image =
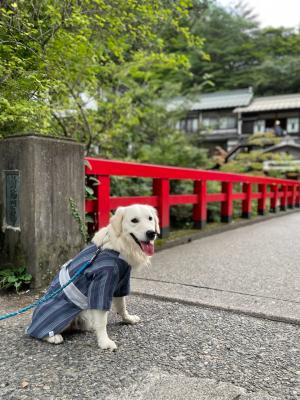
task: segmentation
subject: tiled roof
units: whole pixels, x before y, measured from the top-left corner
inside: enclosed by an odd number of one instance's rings
[[[252,89],[244,89],[229,91],[220,92],[205,94],[201,95],[199,99],[195,101],[192,105],[192,110],[205,110],[222,109],[239,107],[243,106],[247,106],[250,102],[253,96]]]
[[[265,149],[263,152],[263,153],[272,152],[272,151],[286,148],[291,148],[295,150],[299,150],[300,152],[300,145],[295,142],[293,138],[291,139],[290,137],[286,137],[283,141],[278,144],[277,144]]]
[[[274,110],[295,109],[300,109],[300,93],[297,94],[282,95],[274,96],[262,97],[254,98],[250,105],[246,107],[242,107],[240,106],[233,111],[238,112],[245,113]]]
[[[179,108],[183,108],[190,111],[203,110],[212,110],[219,109],[234,108],[243,106],[247,106],[253,98],[253,93],[251,87],[246,89],[242,89],[236,90],[202,94],[191,99],[181,98],[176,98],[169,102],[167,106],[168,111],[175,110]]]

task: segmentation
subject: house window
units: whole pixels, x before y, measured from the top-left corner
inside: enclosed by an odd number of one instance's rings
[[[204,128],[209,129],[216,129],[218,125],[218,121],[217,118],[213,117],[206,117],[202,119],[202,124]]]
[[[254,127],[254,133],[261,133],[265,132],[265,120],[257,120],[256,122],[255,120]]]
[[[299,118],[288,118],[287,121],[287,132],[290,133],[298,133],[299,131]]]
[[[186,120],[181,120],[180,123],[180,130],[185,131],[186,127]]]
[[[222,116],[220,117],[204,117],[202,120],[202,124],[203,128],[209,130],[207,129],[220,130],[235,129],[237,125],[237,121],[235,117],[233,116]]]
[[[221,117],[219,120],[219,128],[222,129],[232,129],[236,128],[236,118],[231,116],[227,116],[225,117]]]
[[[186,121],[186,131],[189,132],[197,132],[198,128],[198,118],[188,118]]]

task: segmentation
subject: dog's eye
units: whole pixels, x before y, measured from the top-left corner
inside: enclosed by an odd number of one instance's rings
[[[153,220],[152,216],[149,216],[149,220],[152,221]]]
[[[133,223],[137,223],[140,221],[136,218],[134,218],[130,221]]]

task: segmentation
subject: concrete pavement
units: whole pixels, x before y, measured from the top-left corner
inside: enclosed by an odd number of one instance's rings
[[[24,336],[24,329],[30,319],[30,313],[0,323],[0,399],[8,400],[168,400],[300,400],[299,314],[299,272],[300,248],[298,244],[300,229],[300,212],[280,218],[202,239],[189,244],[158,253],[154,258],[151,269],[134,274],[133,289],[140,295],[129,298],[129,311],[141,316],[141,323],[135,326],[126,326],[120,323],[115,315],[110,316],[108,328],[109,335],[118,345],[118,351],[113,353],[98,350],[94,333],[68,334],[63,345],[55,346]],[[17,309],[32,302],[35,296],[31,294],[22,296],[0,296],[0,314]],[[268,319],[254,318],[250,315],[264,317]]]
[[[300,212],[212,236],[160,252],[155,255],[151,268],[134,273],[132,288],[135,293],[152,296],[163,299],[176,300],[184,302],[240,312],[256,316],[289,322],[300,323]]]
[[[110,316],[108,327],[109,336],[118,344],[118,350],[113,353],[99,350],[94,333],[65,334],[65,342],[59,347],[24,336],[24,329],[30,318],[28,314],[0,323],[0,400],[189,400],[296,400],[300,399],[299,326],[290,324],[260,319],[219,310],[132,296],[129,300],[129,311],[141,317],[141,323],[131,326],[121,324],[115,315]],[[20,305],[20,299],[0,297],[0,313],[9,309],[15,309]],[[22,299],[22,304],[27,304],[33,299],[27,296]]]
[[[109,400],[119,400],[121,396],[123,400],[211,400],[275,400],[279,398],[268,395],[265,391],[257,391],[253,393],[249,393],[243,388],[237,386],[230,383],[222,382],[212,379],[204,379],[193,377],[188,377],[183,374],[178,374],[172,375],[159,370],[154,369],[139,377],[140,382],[121,394],[110,397]]]

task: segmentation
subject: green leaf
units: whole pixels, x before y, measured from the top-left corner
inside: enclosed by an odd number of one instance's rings
[[[85,218],[85,222],[88,223],[93,223],[94,221],[92,217],[86,214]]]
[[[22,266],[22,267],[0,270],[0,276],[2,276],[2,279],[0,279],[0,288],[8,289],[14,287],[17,292],[18,292],[22,285],[27,285],[31,282],[32,278],[31,274],[26,273],[26,267]]]
[[[93,186],[98,186],[100,183],[99,179],[96,178],[91,176],[90,178],[89,176],[89,180],[92,182]]]
[[[92,196],[94,194],[94,190],[91,188],[87,186],[86,185],[85,190],[87,194]]]
[[[10,276],[8,276],[7,281],[9,283],[13,283],[17,281],[18,280],[16,276],[12,275]]]

